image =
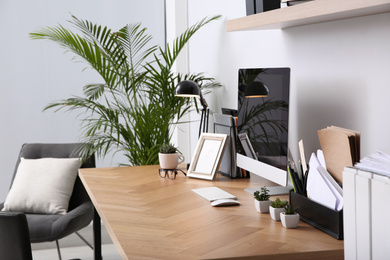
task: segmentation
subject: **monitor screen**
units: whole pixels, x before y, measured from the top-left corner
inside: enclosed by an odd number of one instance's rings
[[[267,165],[282,170],[284,174],[287,171],[288,137],[289,99],[290,68],[259,68],[257,69],[239,69],[238,100],[238,122],[237,127],[238,133],[245,136],[243,144],[239,154],[259,161]],[[245,95],[254,91],[250,89],[255,85],[265,86],[268,91],[268,95],[266,96],[248,98]],[[253,157],[252,152],[248,153],[248,141],[255,154]]]

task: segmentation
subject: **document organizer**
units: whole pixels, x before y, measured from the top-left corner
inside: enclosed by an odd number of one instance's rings
[[[218,173],[232,179],[237,178],[242,178],[241,170],[237,166],[237,160],[236,156],[237,150],[237,134],[236,129],[235,118],[229,115],[214,114],[214,133],[220,133],[229,135],[229,139],[227,142],[226,148],[222,158],[220,170],[219,169]]]
[[[333,210],[295,192],[291,189],[289,196],[289,200],[292,207],[297,209],[297,211],[300,215],[300,219],[305,222],[311,225],[333,237],[339,240],[343,240],[343,210],[337,211],[338,210]]]

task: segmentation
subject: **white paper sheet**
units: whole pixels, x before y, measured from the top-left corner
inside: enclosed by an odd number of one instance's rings
[[[313,152],[309,161],[309,172],[307,182],[307,194],[310,199],[330,208],[336,211],[337,207],[337,202],[338,204],[337,198],[329,187],[327,183],[322,176],[318,170],[318,166],[321,166],[315,154]]]
[[[323,177],[325,181],[329,188],[335,196],[337,199],[337,203],[336,208],[339,212],[342,208],[343,210],[343,196],[342,189],[337,183],[334,179],[322,166],[318,166],[317,169],[322,177]]]

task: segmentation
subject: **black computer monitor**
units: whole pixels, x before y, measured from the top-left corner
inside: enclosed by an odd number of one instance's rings
[[[242,147],[247,149],[242,149],[237,155],[237,166],[247,170],[253,174],[263,177],[284,187],[288,185],[288,178],[287,169],[288,161],[287,157],[288,153],[288,130],[289,108],[290,68],[249,68],[247,69],[239,69],[238,100],[238,122],[237,129],[239,134],[246,137]],[[259,82],[268,89],[268,96],[251,98],[246,97],[247,88],[252,86],[254,82]],[[248,153],[248,141],[255,154]],[[285,191],[275,192],[273,193],[284,193]]]

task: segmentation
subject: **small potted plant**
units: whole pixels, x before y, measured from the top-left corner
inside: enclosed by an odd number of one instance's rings
[[[261,191],[255,191],[254,194],[254,200],[255,206],[257,211],[261,213],[268,213],[269,211],[269,207],[271,203],[271,202],[269,199],[270,196],[268,192],[270,191],[264,186],[265,187],[261,187]]]
[[[271,201],[271,203],[269,207],[270,214],[272,219],[278,221],[280,221],[280,213],[284,211],[284,207],[286,206],[288,202],[284,200],[283,201],[278,198],[277,198],[273,201]]]
[[[287,204],[284,208],[284,212],[280,213],[280,217],[282,224],[285,228],[297,228],[299,221],[300,217],[295,208],[293,208],[291,204]]]
[[[177,148],[171,144],[164,144],[160,146],[159,155],[159,159],[160,167],[163,169],[176,169],[178,164],[184,161],[184,156],[180,154],[179,153]]]

